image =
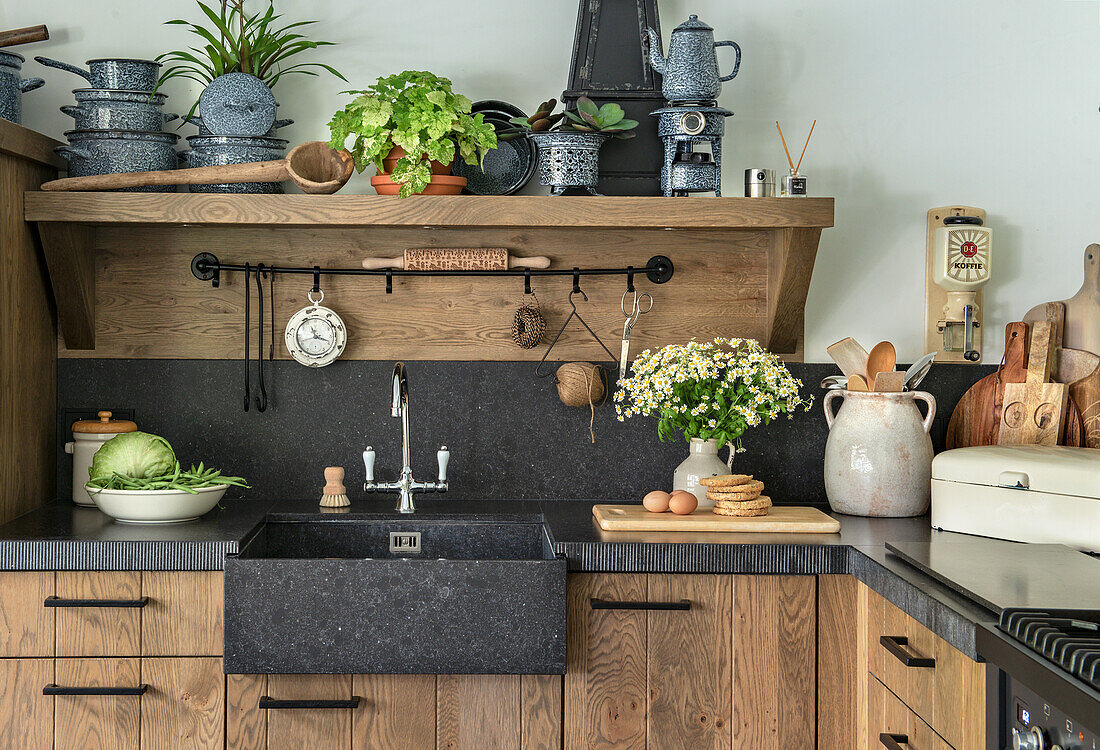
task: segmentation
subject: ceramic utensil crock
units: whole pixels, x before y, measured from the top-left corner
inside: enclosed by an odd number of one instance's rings
[[[65,444],[65,452],[73,455],[73,475],[72,500],[75,505],[90,507],[97,507],[83,486],[89,479],[89,470],[95,452],[108,440],[119,434],[137,431],[137,425],[131,420],[112,420],[112,411],[99,411],[97,420],[83,420],[75,422],[72,427],[74,440]]]
[[[713,502],[707,498],[707,488],[698,482],[703,478],[730,473],[726,463],[717,457],[719,447],[716,440],[705,440],[698,438],[690,438],[689,457],[675,469],[673,480],[673,490],[683,489],[694,494],[698,500],[700,509],[708,509],[713,507]]]
[[[862,516],[903,517],[921,515],[927,511],[930,501],[932,446],[928,433],[936,413],[936,403],[933,396],[925,392],[880,393],[831,390],[824,396],[823,405],[830,430],[826,445],[824,467],[826,492],[831,509],[841,513]],[[922,418],[916,401],[923,401],[927,406],[927,414]],[[839,412],[834,415],[832,402],[843,398]]]

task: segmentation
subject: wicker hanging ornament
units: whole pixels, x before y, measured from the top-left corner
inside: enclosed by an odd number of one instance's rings
[[[531,349],[541,344],[546,328],[546,323],[537,299],[533,294],[534,304],[526,303],[517,309],[513,318],[512,331],[512,339],[517,346],[524,349]]]

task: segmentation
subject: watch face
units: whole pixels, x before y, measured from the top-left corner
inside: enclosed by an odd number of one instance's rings
[[[298,328],[296,334],[297,343],[303,352],[310,356],[319,357],[328,352],[335,344],[335,328],[329,321],[322,318],[307,318]]]

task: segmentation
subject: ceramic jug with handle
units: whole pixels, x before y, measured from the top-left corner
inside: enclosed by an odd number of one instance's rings
[[[733,79],[737,74],[741,59],[741,48],[733,41],[714,41],[713,29],[693,14],[689,19],[674,29],[671,35],[667,57],[663,55],[659,35],[651,28],[646,29],[649,42],[649,59],[654,70],[663,75],[662,93],[669,102],[711,102],[717,99],[721,89],[721,83]],[[716,48],[721,46],[731,46],[736,54],[735,64],[731,73],[725,76],[719,75]]]
[[[930,393],[916,391],[891,393],[832,390],[824,398],[823,405],[830,430],[826,445],[824,467],[826,492],[830,506],[836,512],[859,516],[904,517],[921,515],[927,511],[930,503],[933,448],[928,434],[936,412],[936,401]],[[843,403],[834,417],[832,401],[843,397]],[[924,401],[928,412],[922,418],[916,401]]]

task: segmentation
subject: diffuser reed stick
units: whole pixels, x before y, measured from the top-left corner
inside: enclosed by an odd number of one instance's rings
[[[813,122],[805,143],[797,165],[793,167],[794,173],[798,173],[805,153],[808,146],[809,141],[816,125],[816,118]],[[788,153],[788,159],[790,158]]]
[[[790,155],[780,124],[777,120],[776,124],[787,159],[792,173],[796,173],[795,165]]]

